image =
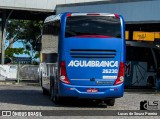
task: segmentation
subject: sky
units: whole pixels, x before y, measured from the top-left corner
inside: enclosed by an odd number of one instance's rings
[[[14,44],[13,42],[13,48],[24,48],[24,46],[22,42],[18,41],[17,40]],[[30,57],[30,56],[26,54],[24,54],[16,55],[16,54],[13,56],[18,57]],[[6,46],[10,45],[9,44],[9,42],[7,40],[6,43],[7,41]]]
[[[24,48],[23,43],[18,41],[13,44],[13,48]],[[18,57],[30,57],[30,56],[26,54],[24,54],[16,55],[16,54],[13,56]]]
[[[22,42],[18,41],[13,44],[13,48],[25,48]],[[13,56],[18,57],[31,57],[27,54],[24,54],[16,55],[16,54]],[[39,62],[40,60],[40,58],[37,58],[37,59],[34,60],[37,61]]]

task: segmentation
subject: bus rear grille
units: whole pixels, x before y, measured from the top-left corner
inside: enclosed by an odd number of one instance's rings
[[[87,50],[83,50],[79,49],[81,50],[76,49],[72,49],[71,51],[70,49],[70,56],[73,58],[114,58],[116,55],[116,51],[114,50],[89,50],[91,49]]]

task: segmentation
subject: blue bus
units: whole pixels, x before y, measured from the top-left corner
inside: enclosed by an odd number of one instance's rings
[[[57,103],[66,97],[85,98],[85,99],[100,100],[104,102],[108,105],[113,106],[115,102],[115,98],[119,98],[123,96],[124,90],[124,78],[125,56],[125,34],[124,21],[122,16],[116,14],[102,13],[63,13],[58,15],[49,17],[45,20],[43,28],[42,40],[41,61],[39,68],[39,74],[40,84],[42,87],[44,95],[49,92],[51,96],[51,100]]]

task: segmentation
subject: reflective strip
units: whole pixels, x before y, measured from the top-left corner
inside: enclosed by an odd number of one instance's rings
[[[71,16],[87,16],[87,14],[94,14],[92,15],[96,14],[95,15],[99,14],[101,16],[116,16],[114,14],[106,13],[71,13]]]
[[[106,79],[117,79],[117,76],[104,76],[101,78]]]

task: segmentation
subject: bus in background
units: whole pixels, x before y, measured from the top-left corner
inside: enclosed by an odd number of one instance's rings
[[[123,96],[124,90],[124,83],[125,51],[125,46],[124,21],[122,16],[116,14],[100,13],[63,13],[58,15],[49,17],[45,20],[43,29],[42,42],[42,62],[39,68],[39,77],[43,92],[45,95],[48,91],[51,96],[51,100],[57,103],[66,97],[84,98],[94,100],[100,101],[104,101],[108,105],[113,106],[115,102],[115,98],[119,98]],[[50,45],[50,46],[45,45],[47,44]]]
[[[157,79],[158,81],[160,78],[160,48],[152,44],[139,42],[131,41],[126,41],[126,61],[125,78],[125,87],[128,88],[156,88]]]

